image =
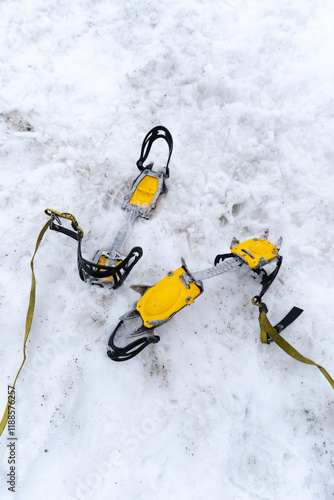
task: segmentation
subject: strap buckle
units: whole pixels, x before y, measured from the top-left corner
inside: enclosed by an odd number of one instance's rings
[[[50,217],[50,229],[59,230],[62,232],[66,232],[58,226],[63,226],[62,225],[61,219],[63,219],[71,221],[72,228],[76,231],[81,238],[83,238],[84,234],[75,217],[75,216],[70,213],[64,212],[64,213],[51,209],[46,209],[44,213]],[[55,227],[54,221],[56,221],[58,225],[57,227],[56,225]]]

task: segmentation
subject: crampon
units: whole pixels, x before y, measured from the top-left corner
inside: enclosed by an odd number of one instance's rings
[[[199,272],[190,272],[183,258],[181,267],[173,271],[168,272],[166,276],[155,285],[151,286],[140,285],[131,287],[142,295],[131,311],[121,317],[119,322],[109,339],[107,355],[114,361],[124,361],[132,358],[143,350],[148,345],[159,341],[160,337],[156,335],[155,330],[167,322],[179,311],[186,306],[192,305],[194,301],[204,290],[202,280],[217,276],[240,266],[246,266],[258,275],[262,288],[256,299],[260,301],[278,274],[282,261],[282,257],[279,253],[282,238],[274,245],[268,241],[268,232],[267,230],[258,238],[254,238],[241,243],[234,238],[231,244],[230,253],[222,254],[216,256],[213,267]],[[301,309],[296,308],[295,313],[284,323],[284,327],[288,326],[300,313]],[[124,345],[124,339],[132,340],[121,347],[114,342],[122,340]],[[271,263],[271,269],[269,273],[263,268]]]
[[[143,254],[142,248],[138,246],[132,248],[129,253],[125,255],[124,245],[133,224],[138,217],[149,219],[158,202],[160,195],[167,192],[165,181],[169,176],[169,164],[173,148],[173,140],[169,131],[164,126],[157,126],[150,131],[144,139],[141,150],[140,157],[136,164],[140,173],[133,183],[130,191],[125,198],[122,207],[126,214],[124,225],[118,231],[110,248],[97,251],[91,262],[82,256],[82,241],[84,234],[73,215],[68,213],[63,213],[50,209],[44,211],[50,218],[50,229],[70,236],[78,242],[77,257],[77,262],[80,278],[93,284],[106,285],[115,289],[121,285]],[[153,171],[153,162],[145,164],[153,144],[157,139],[164,139],[168,147],[168,155],[166,165],[157,171]],[[71,229],[62,226],[61,219],[71,221]]]

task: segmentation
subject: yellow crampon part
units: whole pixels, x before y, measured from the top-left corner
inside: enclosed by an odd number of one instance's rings
[[[103,266],[107,266],[108,264],[108,255],[105,253],[103,253],[108,251],[106,249],[102,249],[100,258],[98,259],[97,264]],[[107,284],[112,284],[114,280],[114,277],[111,275],[106,277],[100,278],[96,278],[100,281],[99,282]],[[116,266],[122,262],[122,260],[118,260],[115,265],[117,265]]]
[[[193,303],[195,298],[202,292],[202,288],[192,281],[187,286],[181,279],[182,275],[186,273],[185,268],[181,267],[173,271],[169,272],[166,277],[161,280],[154,286],[148,289],[138,302],[136,308],[142,319],[145,326],[149,328],[155,327],[155,322],[166,321],[177,312],[184,307]]]
[[[161,193],[166,191],[166,190],[163,180],[163,174],[157,174],[153,172],[149,174],[142,172],[133,185],[131,193],[126,197],[123,206],[124,209],[130,214],[128,226],[134,221],[136,217],[141,216],[148,218],[155,207]],[[99,266],[108,266],[110,257],[106,250],[101,250],[94,259],[94,262]],[[103,269],[97,270],[95,278],[101,283],[113,285],[114,277],[113,275],[101,277],[98,276],[99,272],[103,273]],[[112,264],[115,268],[122,263],[122,259],[120,259],[115,262],[116,259],[112,259],[113,263]],[[119,241],[116,236],[114,244],[116,247],[121,246]],[[125,233],[121,229],[120,232],[122,238]],[[119,254],[122,252],[116,252]]]
[[[114,289],[118,288],[123,283],[134,266],[139,261],[143,254],[142,248],[138,246],[134,247],[129,251],[125,253],[124,244],[135,220],[139,217],[149,219],[152,212],[156,207],[160,195],[167,192],[165,181],[169,176],[169,164],[173,148],[173,140],[169,130],[162,126],[155,126],[146,136],[143,141],[139,159],[136,163],[140,173],[133,182],[129,191],[125,197],[121,208],[126,211],[126,216],[113,241],[108,250],[98,250],[91,261],[84,258],[82,254],[82,246],[83,232],[72,215],[47,209],[46,214],[51,217],[50,228],[73,238],[78,242],[77,259],[77,264],[80,278],[93,284],[106,285]],[[168,149],[167,163],[156,172],[152,170],[154,163],[148,161],[152,145],[159,139],[163,139],[167,143]],[[71,222],[72,228],[62,227],[61,217]]]
[[[159,182],[158,178],[151,175],[146,175],[139,183],[136,188],[130,200],[129,199],[129,204],[146,208],[150,206],[157,193],[159,186]]]
[[[264,239],[254,238],[243,242],[231,247],[231,252],[237,255],[247,263],[250,268],[254,269],[260,264],[262,265],[277,257],[278,253],[278,249],[274,245],[268,241]]]

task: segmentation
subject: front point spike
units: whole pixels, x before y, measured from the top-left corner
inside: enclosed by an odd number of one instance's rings
[[[232,241],[231,242],[230,247],[231,249],[236,247],[240,242],[236,237],[233,237]]]
[[[268,240],[269,233],[269,229],[267,227],[260,236],[259,239],[262,240]]]
[[[275,244],[275,247],[278,249],[276,250],[280,250],[282,243],[282,237],[279,237],[279,238]]]
[[[144,295],[149,288],[151,288],[151,286],[143,285],[132,285],[131,288],[132,289],[138,293],[142,295]]]

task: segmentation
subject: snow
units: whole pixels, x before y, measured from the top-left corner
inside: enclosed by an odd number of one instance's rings
[[[298,363],[274,345],[261,345],[257,309],[250,303],[260,286],[242,268],[204,282],[205,293],[158,330],[161,340],[127,363],[113,363],[107,356],[107,341],[118,320],[138,298],[130,284],[153,284],[179,266],[182,255],[193,272],[212,266],[216,254],[228,252],[233,235],[241,241],[260,235],[267,226],[272,243],[283,236],[281,271],[265,298],[274,325],[294,304],[305,311],[285,333],[287,340],[334,375],[334,348],[330,338],[334,324],[333,190],[334,68],[332,63],[334,6],[330,1],[193,0],[156,2],[114,1],[14,0],[1,2],[0,190],[1,222],[1,341],[0,400],[4,409],[8,390],[20,365],[31,278],[29,265],[39,231],[46,222],[45,208],[74,213],[84,231],[83,254],[88,258],[112,241],[123,220],[122,201],[137,174],[136,164],[143,138],[152,127],[162,124],[170,130],[174,140],[167,194],[150,220],[136,220],[125,247],[142,246],[145,254],[118,291],[89,286],[80,280],[76,268],[76,242],[48,230],[35,259],[37,290],[35,314],[27,347],[27,360],[18,380],[16,391],[16,493],[8,492],[8,434],[6,429],[1,438],[1,499],[33,500],[171,500],[234,499],[281,500],[288,498],[311,500],[333,498],[333,391],[318,369]]]

